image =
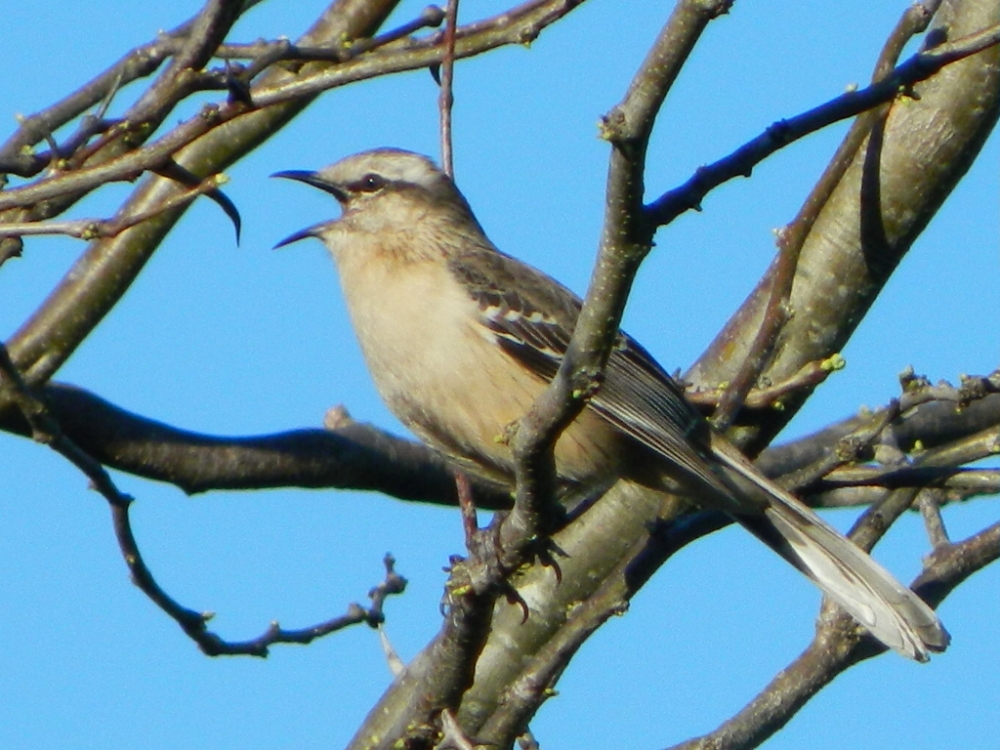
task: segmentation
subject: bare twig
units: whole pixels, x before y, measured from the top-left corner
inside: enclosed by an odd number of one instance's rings
[[[120,549],[135,585],[162,610],[179,624],[183,631],[208,655],[241,655],[266,656],[270,645],[277,643],[305,644],[351,625],[363,622],[375,627],[384,621],[383,607],[386,596],[403,592],[407,581],[394,572],[394,559],[389,555],[384,556],[386,575],[384,581],[369,592],[373,605],[368,609],[352,603],[344,615],[305,629],[287,630],[274,623],[259,638],[242,642],[228,642],[206,628],[211,615],[197,612],[181,605],[160,586],[145,562],[131,527],[129,512],[133,499],[117,488],[104,467],[67,437],[44,403],[33,394],[10,360],[5,347],[0,346],[0,390],[7,392],[32,427],[33,437],[62,455],[81,470],[109,504]]]
[[[837,354],[825,360],[807,363],[796,374],[784,381],[763,386],[750,391],[744,400],[744,406],[754,410],[760,410],[768,408],[780,408],[784,399],[803,390],[809,390],[822,383],[833,373],[843,368],[847,362]],[[701,406],[716,406],[725,393],[725,389],[706,390],[689,391],[687,395],[692,402]]]
[[[37,183],[0,193],[0,211],[11,208],[29,206],[67,194],[84,193],[110,181],[130,180],[145,170],[154,168],[182,148],[211,130],[246,112],[246,104],[207,104],[197,115],[150,144],[101,164],[52,177]],[[441,61],[443,52],[433,38],[414,43],[405,49],[386,48],[312,75],[303,75],[287,83],[268,85],[253,91],[253,101],[259,109],[313,96],[329,89],[373,77],[425,67]],[[563,16],[576,6],[568,0],[546,0],[527,4],[516,12],[503,14],[490,24],[474,25],[475,32],[457,33],[456,58],[472,56],[503,45],[521,43]],[[130,134],[144,119],[130,119],[128,129]],[[106,138],[117,139],[123,133],[112,131]]]
[[[396,42],[423,28],[435,28],[443,22],[445,14],[439,7],[431,5],[426,7],[416,18],[392,30],[374,37],[358,39],[346,45],[314,46],[296,44],[286,39],[280,39],[274,42],[261,41],[249,44],[221,44],[214,55],[226,61],[237,59],[249,59],[252,63],[240,72],[240,79],[248,84],[263,71],[280,62],[324,61],[338,63],[346,62],[362,54]],[[221,80],[216,86],[223,87]],[[210,73],[208,81],[214,77]]]
[[[926,489],[918,494],[917,504],[922,516],[932,548],[936,549],[950,543],[950,541],[941,512],[941,504],[937,491]]]
[[[977,495],[995,494],[1000,491],[1000,470],[963,468],[952,466],[931,466],[915,465],[893,466],[861,466],[837,467],[811,488],[816,492],[824,493],[847,488],[881,488],[886,489],[907,488],[925,488],[932,487],[947,491],[949,497],[964,499]],[[870,496],[867,501],[858,500],[851,503],[839,503],[837,507],[848,505],[871,505]],[[832,503],[823,503],[823,507],[833,507]]]
[[[440,123],[441,165],[444,172],[454,179],[454,173],[452,127],[452,113],[454,102],[453,89],[457,19],[459,0],[448,0],[447,4],[445,33],[442,43],[445,49],[440,69],[439,119]]]
[[[52,417],[43,401],[36,397],[12,361],[5,346],[0,345],[0,392],[16,405],[30,426],[33,439],[48,446],[65,457],[86,475],[94,488],[102,494],[112,506],[127,507],[132,499],[119,492],[104,467],[78,446],[63,433],[57,421]]]
[[[784,476],[782,482],[792,490],[806,488],[823,478],[822,488],[849,486],[853,484],[877,484],[883,486],[913,486],[913,481],[943,478],[940,471],[919,473],[921,469],[937,469],[960,466],[996,454],[1000,443],[997,428],[993,427],[957,438],[950,443],[937,449],[921,452],[912,468],[895,466],[877,470],[866,467],[838,468],[859,459],[864,450],[889,428],[894,429],[898,419],[922,404],[933,402],[951,402],[957,405],[962,403],[963,391],[968,399],[968,391],[945,384],[917,386],[911,383],[904,386],[904,392],[898,400],[893,400],[885,407],[870,415],[849,434],[841,436],[832,450],[826,450],[822,456],[812,464]],[[971,382],[991,384],[988,388],[982,388],[979,398],[985,398],[993,388],[991,378],[969,378]]]
[[[122,86],[150,74],[178,49],[192,22],[188,21],[172,31],[162,34],[155,40],[132,50],[112,66],[69,96],[44,110],[21,120],[19,129],[0,147],[0,172],[16,174],[23,177],[34,176],[60,155],[74,152],[94,134],[101,131],[100,117],[96,116],[89,128],[83,123],[79,132],[55,152],[36,154],[31,148],[50,133],[79,116],[89,108],[105,101]]]
[[[0,224],[0,237],[12,237],[42,235],[65,235],[86,240],[90,240],[102,237],[112,237],[129,228],[177,207],[188,204],[199,196],[216,190],[228,180],[222,175],[213,175],[195,186],[173,196],[168,200],[144,212],[108,219],[83,219],[59,221],[12,223]]]
[[[862,458],[863,454],[882,433],[899,415],[900,410],[898,401],[892,401],[888,406],[872,415],[868,422],[851,434],[840,439],[835,450],[831,451],[813,464],[782,478],[782,485],[794,492],[807,487],[828,474],[834,469],[847,463],[854,462]]]
[[[374,604],[367,609],[356,603],[350,604],[345,614],[306,628],[289,630],[281,627],[275,620],[259,637],[245,641],[227,641],[208,629],[212,613],[198,613],[179,604],[161,588],[144,562],[132,532],[127,505],[111,505],[116,536],[134,582],[157,606],[178,623],[181,628],[207,656],[234,656],[243,655],[267,657],[270,646],[277,644],[293,644],[304,645],[350,626],[364,623],[374,628],[384,621],[383,606],[386,595],[403,593],[407,581],[395,573],[393,557],[385,556],[386,578],[368,593]]]
[[[759,329],[735,376],[726,388],[713,415],[713,422],[721,431],[729,427],[744,404],[750,391],[766,367],[767,360],[790,311],[788,307],[792,285],[802,248],[822,209],[827,203],[874,124],[889,111],[884,106],[860,114],[791,224],[777,231],[778,257],[768,292],[768,299]],[[884,46],[875,67],[871,82],[876,83],[890,75],[906,43],[916,34],[926,29],[940,0],[931,0],[929,6],[917,2],[906,10]]]
[[[903,417],[895,422],[892,428],[893,438],[902,450],[913,453],[942,451],[948,456],[936,465],[960,465],[983,456],[983,451],[996,452],[996,445],[981,437],[1000,426],[1000,396],[988,395],[959,410],[955,397],[955,388],[938,386],[931,390],[940,393],[940,397],[923,400],[918,404],[909,403],[909,394],[904,394],[899,400]],[[758,460],[758,466],[770,476],[779,476],[791,473],[819,460],[835,449],[838,442],[870,422],[872,413],[865,411],[859,414],[832,424],[818,432],[783,445],[774,446],[763,452]]]
[[[883,80],[860,90],[847,92],[807,112],[771,125],[759,136],[745,144],[728,156],[698,170],[685,184],[662,195],[649,205],[649,219],[658,226],[665,225],[684,212],[698,208],[709,191],[729,180],[750,175],[753,167],[778,150],[807,135],[840,120],[852,117],[891,100],[917,82],[929,78],[945,66],[1000,43],[1000,26],[992,26],[981,31],[914,55]]]

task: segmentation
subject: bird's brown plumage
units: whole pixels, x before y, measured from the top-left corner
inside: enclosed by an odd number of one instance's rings
[[[386,148],[351,156],[320,171],[279,173],[329,191],[341,204],[344,216],[293,235],[288,242],[312,235],[322,239],[335,259],[354,326],[377,387],[392,411],[424,441],[446,455],[461,469],[509,486],[513,484],[513,461],[508,446],[497,438],[529,409],[556,372],[568,346],[582,304],[575,295],[550,277],[497,250],[487,239],[461,192],[424,156]],[[639,344],[622,332],[610,355],[601,387],[556,443],[556,471],[565,484],[597,485],[619,476],[664,491],[681,486],[697,502],[727,512],[820,586],[884,644],[913,659],[926,660],[930,651],[944,650],[950,638],[935,614],[921,599],[802,503],[758,472],[740,452],[711,428],[686,399],[682,389]]]

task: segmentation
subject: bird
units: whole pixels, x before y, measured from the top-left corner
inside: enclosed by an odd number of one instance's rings
[[[401,422],[460,471],[499,486],[514,488],[514,460],[503,436],[509,425],[522,418],[554,377],[567,350],[582,304],[580,298],[550,276],[500,251],[490,241],[457,185],[426,156],[398,149],[382,148],[351,155],[317,171],[288,170],[272,176],[303,182],[333,196],[341,207],[340,216],[296,232],[277,244],[276,248],[311,237],[322,241],[335,262],[349,315],[369,370],[382,399]],[[923,662],[947,647],[950,637],[932,608],[792,494],[768,479],[694,408],[682,388],[638,342],[619,331],[600,385],[577,418],[560,435],[554,449],[555,468],[561,487],[598,487],[622,478],[659,491],[676,491],[678,486],[699,505],[725,512],[812,580],[880,642],[907,657]]]

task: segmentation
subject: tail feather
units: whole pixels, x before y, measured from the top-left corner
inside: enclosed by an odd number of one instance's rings
[[[910,658],[927,662],[930,651],[944,651],[951,639],[933,610],[910,589],[902,584],[867,554],[789,493],[763,477],[741,453],[722,438],[713,441],[713,452],[725,466],[763,491],[769,502],[762,515],[743,516],[736,519],[805,574],[885,645]]]

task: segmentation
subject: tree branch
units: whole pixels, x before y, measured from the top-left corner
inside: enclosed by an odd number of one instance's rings
[[[50,412],[59,422],[64,433],[103,465],[154,480],[168,482],[191,494],[208,491],[283,487],[332,488],[377,491],[398,499],[456,506],[453,475],[441,457],[421,444],[395,437],[366,424],[351,422],[329,430],[300,430],[256,437],[218,437],[181,430],[121,409],[84,390],[52,382],[39,391]],[[491,510],[509,507],[510,499],[505,491],[479,484],[475,487],[478,506]],[[31,435],[31,429],[16,409],[0,410],[0,428],[16,434]]]
[[[718,429],[725,430],[731,425],[751,389],[758,380],[771,354],[779,333],[788,317],[791,288],[802,247],[821,211],[874,123],[888,114],[887,104],[860,114],[826,169],[792,222],[777,233],[778,252],[767,304],[760,327],[738,372],[726,388],[712,419]],[[890,77],[904,47],[914,35],[926,29],[940,0],[935,0],[933,9],[917,2],[907,8],[885,45],[875,66],[872,82],[879,83]]]
[[[703,199],[711,190],[732,179],[750,176],[754,167],[765,159],[794,142],[836,122],[859,115],[897,98],[902,91],[905,95],[915,84],[930,79],[947,66],[1000,44],[1000,26],[995,24],[949,43],[915,54],[883,79],[861,90],[851,90],[802,114],[775,122],[761,134],[722,159],[699,169],[685,184],[662,195],[648,206],[649,219],[658,226],[666,225],[688,210],[700,210]]]
[[[764,375],[773,380],[785,380],[808,362],[822,360],[840,351],[901,259],[975,157],[1000,114],[1000,49],[993,42],[998,33],[997,4],[982,0],[964,0],[954,5],[957,15],[945,24],[939,19],[929,37],[940,41],[945,34],[956,41],[922,52],[896,70],[918,71],[929,54],[941,63],[988,42],[993,46],[944,67],[935,75],[913,86],[914,96],[903,106],[893,106],[886,120],[881,145],[871,141],[856,156],[818,215],[800,254],[790,300],[794,316],[784,327],[774,348],[775,356]],[[760,326],[773,276],[773,267],[686,376],[698,385],[728,381],[735,376]],[[789,421],[809,395],[807,390],[784,402],[782,411],[766,413],[754,427],[741,430],[740,442],[752,452],[760,449]],[[879,207],[880,216],[865,216],[864,206]],[[872,192],[873,181],[878,182],[881,174],[878,202]],[[884,228],[881,238],[871,229],[876,225]],[[868,187],[862,191],[863,175],[867,174]],[[928,131],[939,133],[941,137],[927,138]],[[837,290],[852,290],[845,298]]]

